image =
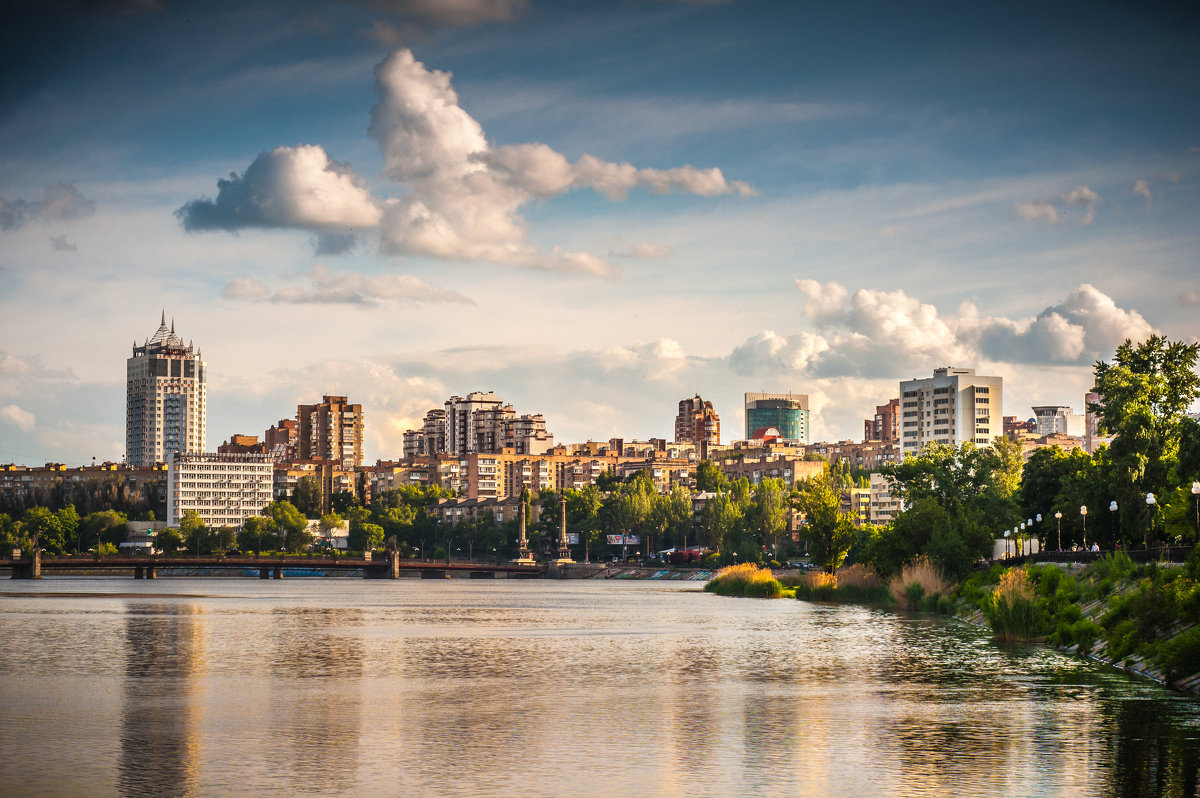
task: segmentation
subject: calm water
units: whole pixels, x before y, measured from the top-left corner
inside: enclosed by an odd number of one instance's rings
[[[693,583],[307,579],[158,579],[59,579],[0,585],[0,793],[35,795],[472,795],[1161,795],[1200,796],[1200,703],[1113,671],[1040,648],[1001,650],[978,630],[956,622],[786,601],[765,602],[709,596]]]

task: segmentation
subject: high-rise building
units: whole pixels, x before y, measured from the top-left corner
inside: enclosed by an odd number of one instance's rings
[[[693,398],[681,400],[678,405],[678,413],[675,420],[675,442],[691,441],[703,445],[720,443],[720,421],[711,401],[705,401],[697,394]]]
[[[874,417],[864,421],[864,442],[878,441],[882,443],[900,445],[900,417],[899,398],[890,400],[886,405],[876,406]]]
[[[206,438],[206,364],[190,342],[186,345],[175,332],[173,320],[168,329],[164,311],[160,327],[142,346],[134,345],[127,367],[126,463],[132,466],[147,466],[167,462],[174,452],[204,451]]]
[[[981,446],[990,446],[994,437],[1002,433],[1002,407],[1003,395],[1002,378],[976,375],[974,369],[946,367],[935,369],[933,378],[915,379],[900,382],[901,424],[901,448],[904,455],[916,454],[926,445],[932,442],[954,445],[969,441]]]
[[[454,395],[444,403],[444,409],[433,408],[425,415],[422,429],[405,432],[404,451],[406,457],[447,453],[460,456],[472,454],[499,454],[505,449],[511,449],[519,455],[542,455],[554,448],[554,436],[547,431],[544,417],[540,414],[517,415],[511,404],[506,404],[492,392],[470,392],[466,398]]]
[[[195,510],[207,527],[239,527],[248,517],[259,515],[272,501],[273,464],[271,455],[254,453],[188,453],[174,452],[168,463],[167,482],[167,525],[177,528],[186,511]]]
[[[805,444],[809,443],[809,396],[801,394],[793,394],[745,393],[745,438],[749,440],[760,436],[760,431],[772,428],[778,430],[780,437],[786,440],[799,442]]]
[[[299,439],[298,426],[298,421],[294,419],[281,419],[277,425],[265,429],[263,443],[266,453],[271,454],[277,462],[289,462],[296,459]]]
[[[364,428],[362,408],[360,404],[349,404],[346,396],[324,396],[321,404],[299,405],[297,410],[298,432],[298,454],[300,460],[323,460],[338,464],[343,468],[355,468],[362,465]]]

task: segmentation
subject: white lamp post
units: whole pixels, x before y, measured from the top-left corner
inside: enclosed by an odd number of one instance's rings
[[[1005,550],[1005,558],[1007,559],[1009,555],[1008,549],[1008,545],[1010,533],[1010,530],[1004,530]]]
[[[1118,510],[1118,503],[1114,500],[1110,502],[1109,509],[1113,519],[1113,539],[1115,543],[1119,538],[1118,518],[1116,514]]]
[[[1086,534],[1086,523],[1087,509],[1086,505],[1081,505],[1080,512],[1082,518],[1082,522],[1083,530],[1082,528],[1083,549],[1087,551]]]
[[[1156,503],[1156,499],[1153,493],[1147,493],[1145,501],[1148,508],[1148,516],[1149,514],[1147,529],[1144,535],[1144,548],[1148,550],[1148,534],[1153,522],[1153,513]]]
[[[1195,497],[1196,513],[1196,524],[1197,536],[1200,537],[1200,481],[1194,481],[1191,490],[1191,494]]]
[[[1058,551],[1061,552],[1062,551],[1061,540],[1061,521],[1062,515],[1061,511],[1056,511],[1055,516],[1057,524],[1058,536]]]

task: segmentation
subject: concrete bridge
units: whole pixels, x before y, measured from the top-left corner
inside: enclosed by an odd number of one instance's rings
[[[99,569],[128,571],[137,579],[156,579],[159,572],[177,569],[210,568],[236,570],[257,570],[260,579],[282,579],[288,570],[361,571],[367,579],[398,579],[405,571],[424,578],[444,579],[455,573],[472,578],[494,578],[498,575],[509,578],[533,578],[546,576],[546,567],[540,564],[490,563],[455,561],[405,560],[393,551],[383,558],[370,560],[332,555],[315,556],[245,555],[103,555],[47,556],[36,549],[32,555],[15,558],[0,558],[0,569],[10,568],[13,579],[37,579],[48,572],[58,575],[80,574]]]

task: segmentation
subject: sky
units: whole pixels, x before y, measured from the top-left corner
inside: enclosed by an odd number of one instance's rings
[[[954,365],[1005,378],[1004,414],[1029,418],[1032,404],[1082,405],[1095,361],[1109,359],[1121,340],[1157,334],[1194,342],[1200,327],[1200,14],[1171,4],[713,1],[389,0],[183,3],[164,0],[17,3],[0,36],[0,462],[80,464],[123,457],[125,361],[166,315],[208,362],[208,449],[236,434],[255,434],[329,393],[364,406],[367,461],[399,457],[403,432],[452,395],[492,390],[522,413],[541,412],[559,442],[671,436],[678,401],[698,394],[716,405],[725,441],[743,437],[743,392],[808,393],[813,440],[861,439],[863,419],[898,392],[898,382]]]

